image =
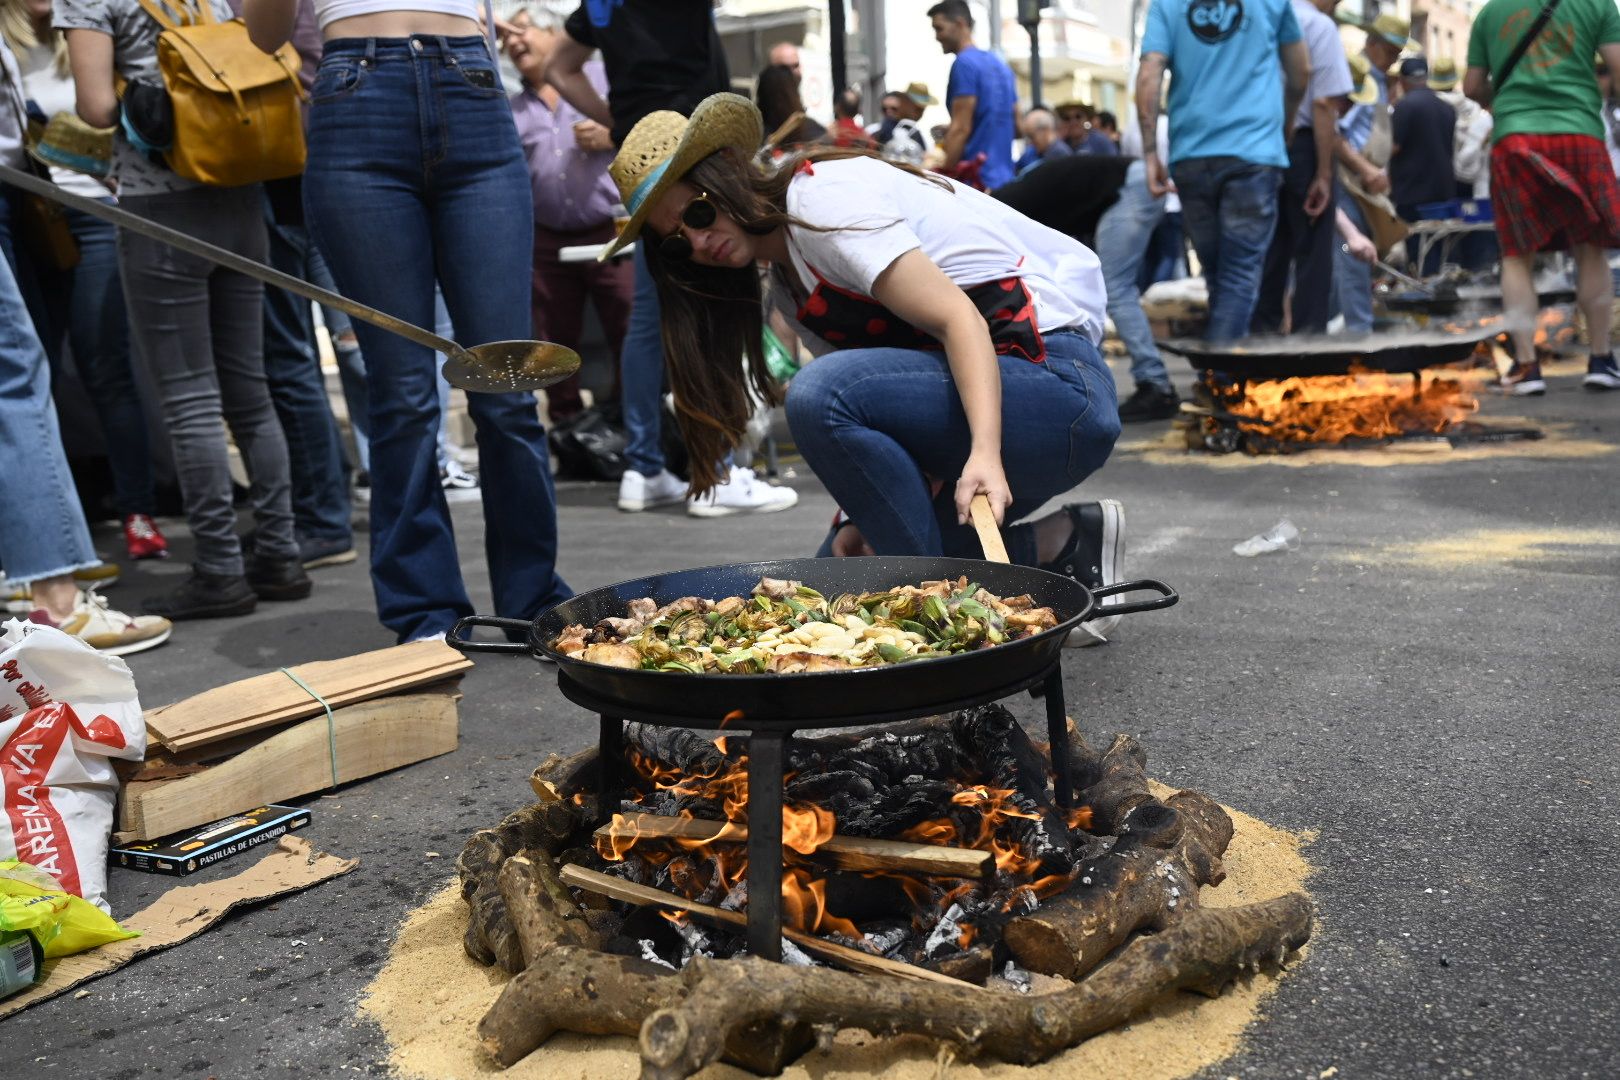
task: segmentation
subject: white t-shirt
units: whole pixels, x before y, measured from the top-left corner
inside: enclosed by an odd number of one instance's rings
[[[37,104],[48,118],[62,112],[73,113],[76,107],[74,84],[71,75],[60,72],[56,66],[54,50],[50,44],[39,44],[19,56],[24,93]],[[53,166],[50,171],[54,182],[68,192],[90,198],[100,199],[109,198],[112,192],[95,178],[84,173]]]
[[[793,218],[836,231],[824,232],[788,226],[792,268],[807,291],[815,289],[819,276],[835,286],[870,297],[875,280],[901,255],[919,248],[961,288],[1013,277],[1022,279],[1034,298],[1037,327],[1043,332],[1068,327],[1080,328],[1094,343],[1101,342],[1106,293],[1098,256],[1072,238],[1033,221],[982,192],[951,182],[948,189],[871,157],[817,163],[794,178],[787,191],[786,210]],[[797,306],[777,289],[772,300],[792,322]],[[818,355],[832,347],[816,339],[807,342]]]

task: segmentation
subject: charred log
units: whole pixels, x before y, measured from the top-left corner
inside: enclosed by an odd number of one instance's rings
[[[1149,835],[1157,842],[1172,838],[1169,846],[1153,847],[1135,832],[1122,836],[1109,853],[1083,864],[1074,889],[1030,914],[1009,921],[1003,929],[1003,941],[1023,968],[1072,979],[1082,978],[1139,929],[1161,930],[1196,906],[1199,886],[1217,884],[1225,878],[1220,859],[1234,833],[1230,817],[1203,793],[1188,791],[1172,796],[1167,807],[1139,810],[1160,826]]]
[[[718,775],[727,766],[727,759],[713,741],[685,728],[632,723],[625,726],[624,741],[626,748],[640,754],[651,761],[676,770],[688,777],[706,777]]]
[[[1111,963],[1075,987],[1049,995],[998,994],[975,989],[867,978],[822,970],[806,971],[749,958],[723,962],[695,960],[679,978],[690,990],[678,1003],[655,1010],[640,1028],[643,1077],[647,1080],[682,1080],[721,1057],[729,1034],[740,1026],[778,1016],[812,1024],[860,1028],[879,1035],[916,1034],[959,1046],[969,1054],[1024,1064],[1036,1063],[1128,1019],[1168,992],[1183,988],[1215,996],[1242,973],[1281,962],[1310,937],[1311,905],[1301,893],[1240,908],[1198,911],[1165,932],[1133,942]]]
[[[1087,763],[1084,775],[1074,775],[1075,785],[1081,791],[1080,802],[1092,809],[1091,832],[1106,835],[1117,835],[1136,807],[1158,802],[1150,789],[1146,774],[1146,754],[1138,741],[1129,735],[1117,734],[1108,749],[1093,763]],[[1075,764],[1075,755],[1071,752],[1071,769]],[[1082,741],[1074,740],[1083,748],[1082,755],[1086,752]]]
[[[936,960],[927,961],[923,966],[948,976],[980,986],[985,985],[994,968],[993,952],[989,947],[977,946],[968,951]]]
[[[498,883],[501,867],[510,856],[526,848],[550,853],[563,847],[582,826],[578,808],[566,800],[536,803],[513,813],[492,829],[480,830],[469,839],[456,863],[462,894],[470,909],[469,925],[463,943],[470,958],[487,965],[497,963],[512,974],[523,970],[523,951]]]
[[[566,758],[557,754],[550,754],[530,775],[530,785],[541,802],[555,801],[564,794],[596,790],[599,774],[599,762],[597,746],[592,746]]]

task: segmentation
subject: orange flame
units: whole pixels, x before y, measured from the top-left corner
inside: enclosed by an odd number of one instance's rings
[[[830,914],[826,909],[825,880],[812,878],[804,868],[792,867],[784,874],[782,882],[783,916],[785,924],[808,933],[838,933],[859,940],[863,935],[856,925],[848,920]]]
[[[1478,409],[1478,401],[1458,380],[1431,378],[1418,385],[1410,376],[1355,370],[1350,375],[1299,377],[1246,384],[1241,399],[1224,403],[1227,411],[1241,418],[1238,425],[1245,431],[1283,442],[1337,443],[1350,439],[1378,439],[1414,433],[1442,433]]]

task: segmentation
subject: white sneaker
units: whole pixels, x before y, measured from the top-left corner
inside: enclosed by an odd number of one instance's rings
[[[661,505],[670,505],[684,501],[687,493],[687,484],[666,469],[651,478],[628,468],[622,476],[617,501],[618,509],[628,512],[638,512]]]
[[[697,517],[720,517],[744,513],[769,513],[788,509],[798,502],[797,491],[787,487],[774,485],[757,478],[752,469],[732,466],[728,480],[704,495],[688,501],[687,514]]]
[[[42,608],[30,614],[31,621],[53,626],[75,637],[101,652],[114,656],[122,656],[146,650],[162,644],[171,636],[172,624],[168,619],[157,616],[133,616],[111,609],[106,600],[91,588],[80,592],[71,615],[59,624],[51,619]]]

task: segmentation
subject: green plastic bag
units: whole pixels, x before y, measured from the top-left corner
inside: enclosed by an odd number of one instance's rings
[[[763,330],[763,340],[766,367],[772,378],[779,382],[787,382],[800,370],[800,366],[789,351],[768,326]]]
[[[31,865],[14,860],[0,861],[0,930],[28,930],[41,946],[46,959],[71,955],[109,942],[140,936],[137,932],[126,930],[96,906],[78,896],[62,891],[54,878]]]

